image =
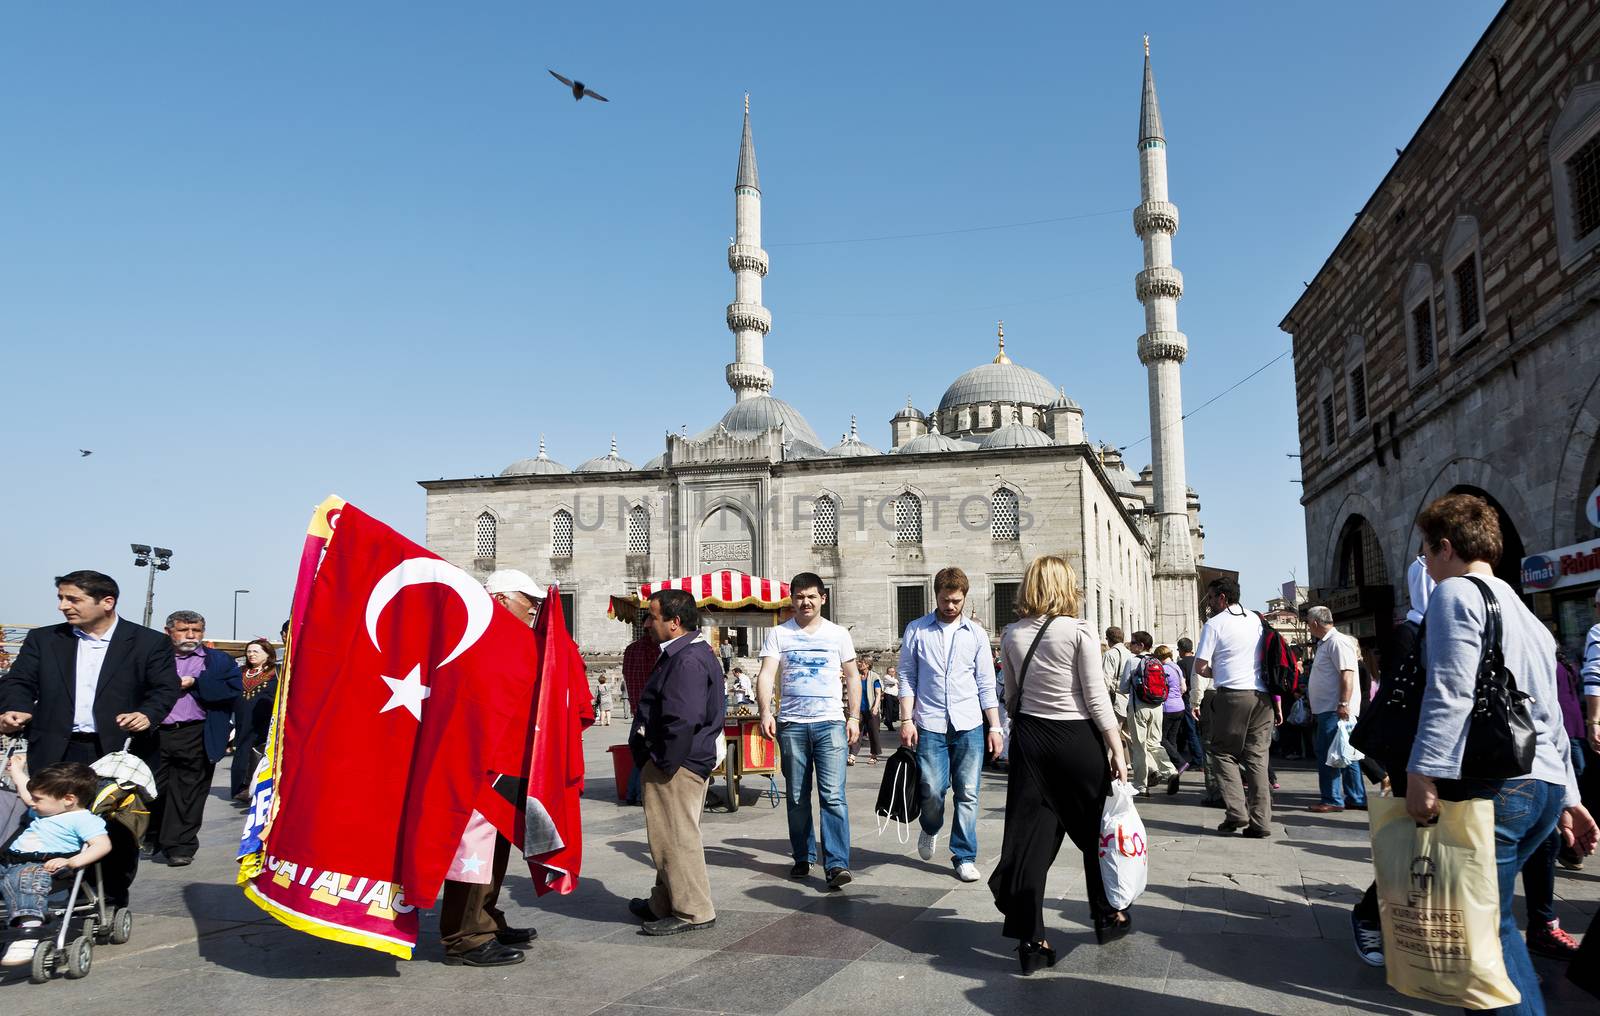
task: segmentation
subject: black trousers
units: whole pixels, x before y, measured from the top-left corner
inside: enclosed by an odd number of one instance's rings
[[[250,781],[260,757],[258,753],[266,742],[273,703],[270,687],[249,700],[241,697],[235,702],[234,717],[235,721],[234,750],[230,778],[231,793],[235,796],[251,786]]]
[[[1162,747],[1175,766],[1192,765],[1193,761],[1188,752],[1188,730],[1184,722],[1188,711],[1164,713],[1162,733]]]
[[[1091,916],[1098,919],[1110,913],[1099,864],[1099,829],[1104,803],[1110,789],[1110,775],[1102,733],[1087,720],[1048,720],[1018,714],[1013,719],[1003,841],[1000,858],[988,884],[1004,919],[1003,936],[1033,943],[1044,938],[1043,902],[1047,875],[1066,836],[1082,853]]]
[[[108,903],[113,906],[127,906],[131,887],[136,875],[139,863],[139,845],[132,831],[113,818],[106,823],[112,851],[101,862],[101,870]],[[91,764],[101,756],[95,743],[74,740],[69,743],[61,761]]]
[[[159,754],[155,773],[158,795],[151,808],[151,819],[145,842],[172,857],[192,857],[198,849],[198,834],[215,766],[205,752],[203,721],[159,729]]]

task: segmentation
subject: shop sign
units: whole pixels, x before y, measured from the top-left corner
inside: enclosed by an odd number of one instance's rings
[[[1600,487],[1597,487],[1589,496],[1586,505],[1586,514],[1590,524],[1596,528],[1600,528]]]
[[[1530,593],[1600,582],[1600,541],[1589,541],[1522,558],[1521,579],[1524,592]]]

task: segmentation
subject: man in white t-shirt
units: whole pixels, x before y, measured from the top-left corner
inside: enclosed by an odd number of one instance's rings
[[[1274,725],[1282,718],[1267,688],[1260,664],[1260,647],[1265,626],[1259,617],[1239,604],[1238,582],[1225,576],[1209,582],[1202,604],[1210,616],[1202,630],[1196,650],[1195,672],[1214,681],[1216,692],[1211,713],[1211,749],[1216,758],[1219,780],[1227,814],[1217,831],[1230,834],[1243,830],[1246,837],[1263,839],[1271,835],[1271,789],[1268,768],[1268,752]],[[1243,783],[1245,768],[1249,779],[1248,806]]]
[[[1307,683],[1308,706],[1314,717],[1314,748],[1317,760],[1321,801],[1308,810],[1317,813],[1339,812],[1346,808],[1366,810],[1365,790],[1359,765],[1336,769],[1325,761],[1341,721],[1354,721],[1358,718],[1361,700],[1357,680],[1359,653],[1356,640],[1336,629],[1330,609],[1320,605],[1309,608],[1307,615],[1309,631],[1317,640],[1315,656]]]
[[[849,870],[850,834],[845,791],[846,751],[860,739],[859,720],[853,707],[858,678],[853,641],[847,630],[823,618],[820,611],[828,596],[821,578],[811,572],[797,574],[789,583],[793,617],[780,626],[769,629],[760,652],[757,692],[761,732],[769,740],[778,739],[786,790],[787,814],[793,860],[790,878],[805,878],[818,855],[810,799],[814,775],[821,809],[821,851],[828,887],[838,890],[853,879]],[[772,711],[774,678],[781,683],[781,703],[776,719]]]

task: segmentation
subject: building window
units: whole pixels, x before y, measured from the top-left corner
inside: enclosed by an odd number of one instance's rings
[[[1600,230],[1600,135],[1596,135],[1580,147],[1565,164],[1575,238],[1581,242]]]
[[[575,592],[558,592],[562,608],[564,625],[569,635],[575,642],[577,637],[576,626]]]
[[[1019,537],[1019,518],[1017,494],[1008,488],[1000,488],[994,492],[991,498],[991,538],[995,541],[1017,541]]]
[[[1431,268],[1425,262],[1412,265],[1402,292],[1401,303],[1408,347],[1411,354],[1407,357],[1408,373],[1413,384],[1421,382],[1437,367],[1437,330],[1434,312],[1434,282]]]
[[[898,631],[903,632],[907,626],[927,613],[926,586],[922,584],[896,586],[896,610]]]
[[[550,553],[551,558],[570,559],[573,555],[573,515],[565,509],[558,509],[552,517],[551,522]]]
[[[1483,330],[1481,261],[1478,226],[1475,217],[1463,215],[1455,218],[1445,244],[1444,256],[1447,284],[1448,322],[1452,330],[1453,352],[1478,338]]]
[[[630,508],[627,525],[627,551],[629,555],[640,556],[648,556],[650,552],[650,516],[647,508],[641,504]]]
[[[475,558],[480,559],[493,559],[496,555],[497,531],[497,521],[494,515],[488,511],[484,511],[477,516],[475,524]]]
[[[1600,245],[1600,81],[1574,87],[1561,101],[1560,111],[1550,129],[1548,149],[1553,185],[1555,231],[1561,266],[1569,269],[1581,258]]]
[[[1453,270],[1452,277],[1456,295],[1457,323],[1457,333],[1463,335],[1472,331],[1481,322],[1481,303],[1477,284],[1478,270],[1478,260],[1475,252]]]
[[[812,508],[812,546],[817,547],[837,547],[837,504],[833,497],[824,494],[814,500]]]
[[[1333,396],[1329,394],[1324,396],[1321,401],[1321,409],[1323,438],[1324,444],[1331,447],[1335,443],[1336,437]]]
[[[1367,404],[1366,383],[1364,366],[1358,364],[1349,371],[1349,392],[1352,421],[1365,421],[1367,414]]]
[[[1431,300],[1419,303],[1410,311],[1413,336],[1414,363],[1418,371],[1426,370],[1433,365],[1435,354]]]
[[[993,585],[993,614],[991,631],[997,634],[1006,626],[1017,620],[1017,596],[1020,584],[1015,582],[1000,582]]]
[[[895,508],[896,542],[904,544],[920,543],[922,539],[922,507],[920,499],[914,494],[907,492],[896,497]]]

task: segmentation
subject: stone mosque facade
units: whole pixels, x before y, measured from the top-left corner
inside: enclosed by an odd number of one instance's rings
[[[1026,564],[1042,553],[1062,554],[1083,583],[1085,615],[1092,627],[1149,628],[1162,642],[1199,634],[1195,566],[1204,556],[1198,497],[1185,483],[1178,369],[1187,349],[1174,309],[1183,283],[1169,256],[1178,210],[1166,200],[1165,148],[1147,46],[1139,137],[1142,197],[1133,221],[1146,253],[1135,287],[1147,315],[1136,349],[1149,374],[1153,464],[1135,475],[1116,448],[1089,440],[1081,407],[1042,374],[1011,360],[1001,326],[994,357],[954,377],[933,409],[916,409],[914,397],[890,419],[892,447],[880,451],[861,440],[854,417],[839,442],[828,445],[797,408],[774,394],[775,378],[762,353],[773,320],[761,297],[769,260],[761,244],[761,192],[747,99],[735,184],[736,233],[727,253],[735,295],[725,314],[735,353],[724,372],[735,401],[719,420],[695,435],[668,433],[663,453],[637,467],[619,455],[614,438],[609,451],[569,469],[548,454],[542,436],[536,455],[508,465],[499,476],[424,482],[429,549],[474,574],[512,566],[559,587],[575,636],[587,653],[614,654],[635,636],[632,629],[607,617],[608,600],[647,581],[728,569],[786,580],[798,571],[816,571],[829,586],[828,617],[850,629],[858,647],[869,653],[895,651],[906,622],[933,609],[932,577],[942,566],[960,565],[972,581],[967,609],[995,638],[1010,621]],[[757,648],[759,632],[736,633],[745,655]]]

